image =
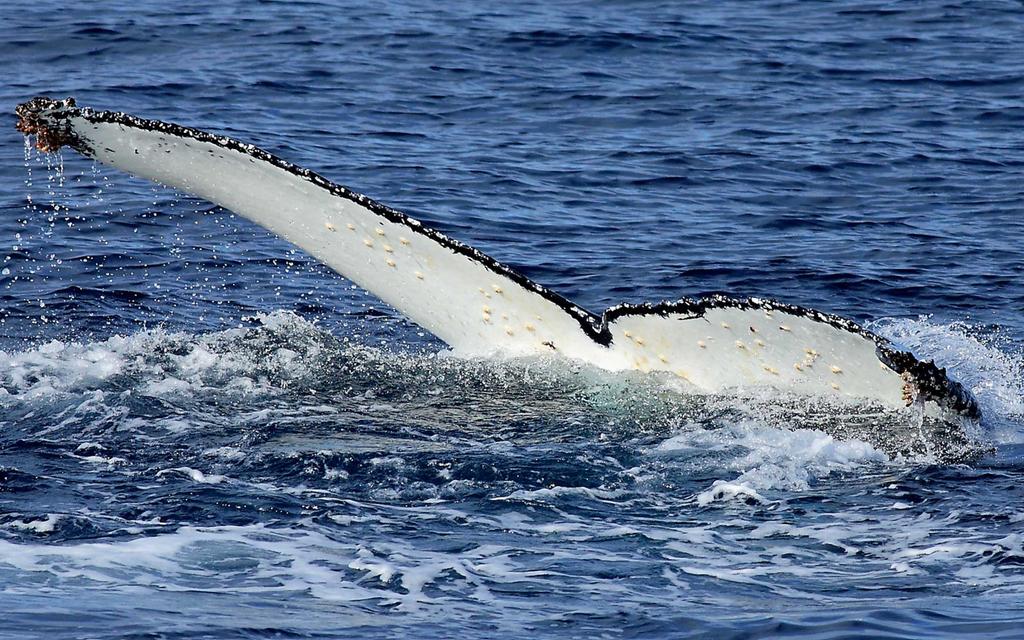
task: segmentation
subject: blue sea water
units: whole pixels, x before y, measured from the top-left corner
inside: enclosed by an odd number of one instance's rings
[[[577,637],[1022,638],[1024,626],[1024,9],[1020,2],[721,2],[491,3],[157,2],[7,3],[0,10],[0,104],[7,113],[0,142],[0,638]],[[968,465],[941,464],[931,455],[899,456],[853,436],[801,425],[746,398],[688,399],[651,377],[613,374],[558,360],[464,361],[447,356],[443,345],[308,257],[229,212],[88,162],[69,151],[48,157],[28,149],[14,127],[13,106],[39,93],[215,131],[250,142],[388,204],[498,258],[588,308],[719,292],[770,297],[850,316],[949,368],[980,399],[991,453]]]

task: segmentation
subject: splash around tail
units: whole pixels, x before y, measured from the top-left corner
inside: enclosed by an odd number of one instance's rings
[[[36,138],[36,147],[48,153],[67,146],[92,159],[207,200],[241,215],[292,243],[374,295],[467,356],[556,354],[606,369],[671,372],[698,392],[717,393],[760,387],[917,413],[929,420],[978,423],[982,413],[972,394],[933,362],[921,359],[852,321],[815,310],[758,298],[738,299],[721,296],[640,305],[622,304],[596,315],[477,250],[387,206],[252,145],[204,131],[126,114],[78,107],[73,97],[62,100],[38,97],[16,107],[18,131]]]

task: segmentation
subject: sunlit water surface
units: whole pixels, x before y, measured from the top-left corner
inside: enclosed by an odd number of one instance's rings
[[[717,292],[771,297],[850,316],[938,363],[974,391],[986,414],[983,437],[991,452],[969,465],[940,464],[926,446],[911,453],[776,409],[769,394],[694,398],[661,376],[613,374],[561,360],[465,361],[345,281],[231,213],[64,154],[40,157],[5,121],[0,153],[0,636],[13,638],[464,637],[612,637],[1017,638],[1024,627],[1024,284],[1024,58],[1022,6],[1012,3],[712,3],[456,4],[174,3],[142,1],[23,5],[0,21],[3,110],[40,93],[222,132],[254,143],[405,211],[497,257],[588,308]]]

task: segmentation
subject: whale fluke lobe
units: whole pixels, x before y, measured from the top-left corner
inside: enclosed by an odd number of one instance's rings
[[[36,147],[49,153],[67,145],[86,156],[136,175],[199,197],[229,209],[284,238],[392,306],[451,346],[456,353],[469,356],[559,354],[608,369],[669,372],[694,391],[715,392],[763,386],[794,394],[821,396],[899,411],[907,407],[942,420],[980,419],[981,411],[971,394],[932,362],[924,362],[850,320],[810,309],[757,298],[735,299],[722,296],[640,305],[618,305],[597,316],[480,252],[374,200],[292,164],[250,144],[179,125],[77,106],[73,98],[60,100],[38,97],[16,107],[19,132],[36,137]]]
[[[36,148],[45,152],[55,152],[65,145],[76,146],[76,141],[73,133],[67,125],[67,119],[60,117],[63,112],[75,108],[76,104],[75,99],[70,97],[63,100],[55,100],[45,97],[37,97],[16,107],[17,120],[16,129],[26,135],[36,135]]]

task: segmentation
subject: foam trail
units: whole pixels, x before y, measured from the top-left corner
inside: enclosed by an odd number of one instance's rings
[[[866,401],[897,412],[909,404],[927,418],[981,417],[973,397],[932,362],[925,362],[851,321],[813,310],[761,299],[738,300],[722,296],[655,304],[614,306],[599,317],[474,249],[392,209],[246,143],[167,123],[75,106],[74,100],[35,99],[17,107],[19,131],[36,136],[39,149],[53,153],[66,144],[88,157],[223,206],[283,237],[388,303],[465,355],[529,355],[555,352],[611,370],[668,371],[707,393],[760,386],[848,401]]]

